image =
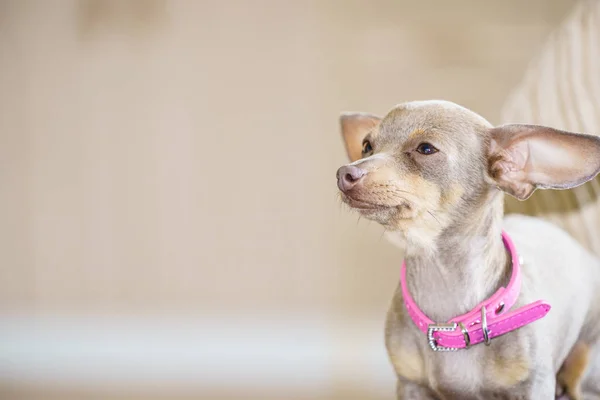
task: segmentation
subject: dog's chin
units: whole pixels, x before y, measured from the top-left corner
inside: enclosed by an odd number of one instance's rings
[[[408,203],[404,203],[393,205],[378,204],[365,199],[358,199],[342,193],[342,199],[344,203],[367,219],[372,220],[381,224],[387,229],[396,230],[403,228],[413,220],[415,216],[414,210]]]
[[[347,204],[351,208],[356,210],[360,212],[367,212],[372,211],[389,209],[390,206],[381,205],[367,200],[355,198],[343,193],[342,194],[342,198],[343,202]]]
[[[422,249],[433,248],[433,244],[435,240],[444,227],[445,218],[439,218],[425,209],[415,207],[413,203],[407,201],[394,205],[383,205],[371,202],[367,198],[361,197],[353,196],[343,193],[341,195],[343,202],[358,213],[365,218],[376,222],[383,226],[385,230],[385,235],[388,240],[395,245],[408,251],[421,251]]]

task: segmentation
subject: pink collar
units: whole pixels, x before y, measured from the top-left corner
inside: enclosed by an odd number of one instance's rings
[[[547,302],[540,300],[509,312],[509,310],[516,302],[520,292],[521,282],[520,261],[513,242],[504,231],[502,237],[506,247],[510,252],[512,259],[512,275],[509,283],[506,288],[502,287],[492,296],[475,307],[472,311],[452,319],[447,323],[438,324],[428,318],[418,307],[410,295],[406,282],[406,263],[403,262],[401,270],[401,285],[405,306],[412,320],[419,329],[427,335],[429,343],[433,351],[455,351],[468,348],[473,345],[484,342],[489,346],[492,338],[497,337],[522,327],[543,317],[548,313],[551,307]]]

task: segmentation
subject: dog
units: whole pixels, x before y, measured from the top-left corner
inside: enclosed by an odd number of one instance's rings
[[[336,177],[342,201],[362,216],[383,226],[389,239],[405,248],[400,281],[387,316],[385,332],[386,349],[397,376],[397,399],[483,400],[496,399],[521,399],[544,400],[566,395],[573,400],[600,399],[600,261],[561,229],[540,219],[515,215],[503,217],[504,193],[525,201],[536,189],[569,189],[592,179],[600,170],[600,137],[532,125],[507,125],[495,127],[473,111],[448,101],[417,101],[399,104],[382,118],[367,113],[344,113],[340,116],[341,130],[350,163],[339,168]]]

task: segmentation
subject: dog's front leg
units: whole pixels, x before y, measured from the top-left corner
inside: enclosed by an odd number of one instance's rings
[[[407,381],[399,378],[397,382],[396,390],[397,396],[397,400],[437,400],[435,396],[432,395],[429,389],[413,382]]]

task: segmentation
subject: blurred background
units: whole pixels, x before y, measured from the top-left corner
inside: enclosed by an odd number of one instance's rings
[[[171,1],[161,0],[0,0],[0,399],[393,399],[394,377],[383,345],[383,324],[389,301],[397,284],[402,252],[382,238],[383,230],[339,206],[334,174],[346,160],[337,121],[340,111],[365,111],[381,114],[402,101],[436,98],[455,101],[500,124],[506,104],[546,42],[579,4],[574,0],[425,0],[288,0]]]

